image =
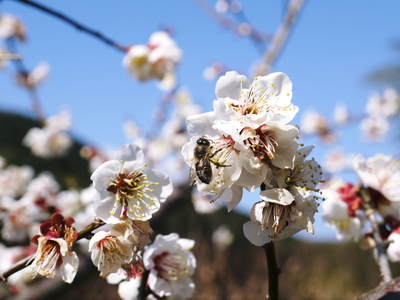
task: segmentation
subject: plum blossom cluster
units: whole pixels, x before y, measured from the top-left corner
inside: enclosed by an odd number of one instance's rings
[[[77,258],[71,246],[75,241],[77,232],[72,226],[79,229],[92,221],[94,216],[89,208],[89,204],[96,200],[97,195],[93,193],[93,188],[89,187],[80,191],[72,189],[63,190],[51,173],[45,172],[35,175],[34,170],[28,166],[17,166],[8,164],[6,159],[0,158],[0,203],[1,241],[5,246],[0,245],[1,271],[9,269],[12,265],[20,260],[34,255],[34,259],[30,260],[32,266],[12,275],[9,280],[12,290],[16,292],[20,290],[37,275],[53,278],[58,276],[69,283],[76,274]],[[31,238],[35,244],[28,244]],[[68,216],[65,220],[62,215]]]
[[[387,88],[382,94],[374,93],[369,97],[366,108],[366,112],[367,116],[361,121],[360,126],[364,139],[368,141],[379,142],[383,140],[390,128],[390,124],[389,120],[399,115],[400,111],[400,95],[396,90],[392,88]]]
[[[272,73],[266,76],[257,77],[250,84],[245,76],[232,71],[222,76],[216,83],[216,97],[213,111],[188,117],[187,124],[191,140],[183,146],[182,153],[187,163],[192,169],[192,177],[200,192],[214,200],[219,199],[227,203],[229,212],[241,201],[244,189],[252,192],[259,188],[260,201],[254,203],[251,213],[251,221],[245,224],[243,228],[245,236],[254,244],[259,246],[273,240],[279,240],[290,236],[303,229],[313,233],[312,225],[317,208],[318,191],[317,187],[322,177],[321,168],[314,159],[307,158],[313,148],[312,146],[304,147],[297,142],[299,138],[299,129],[290,123],[298,111],[298,107],[292,104],[292,83],[285,73]]]
[[[189,251],[194,245],[193,241],[179,238],[177,234],[172,234],[165,236],[157,236],[152,245],[153,233],[149,221],[171,194],[173,189],[171,179],[164,174],[151,168],[145,160],[143,151],[136,145],[126,145],[114,154],[113,159],[106,161],[97,168],[92,175],[93,185],[99,196],[99,200],[94,205],[95,214],[106,224],[100,231],[96,232],[89,242],[89,249],[92,261],[99,271],[101,276],[109,276],[114,283],[119,283],[119,293],[123,299],[133,299],[139,285],[143,284],[149,289],[148,293],[153,293],[159,297],[167,297],[185,299],[192,295],[194,288],[194,284],[190,278],[193,274],[196,262],[193,254]],[[126,293],[126,287],[132,290]],[[133,284],[136,288],[131,289]]]
[[[0,67],[4,66],[7,60],[13,59],[18,60],[23,59],[16,53],[11,53],[17,50],[15,41],[22,42],[26,42],[26,33],[25,26],[18,19],[11,15],[5,14],[0,14],[0,39],[5,40],[5,50],[1,50]],[[42,62],[37,65],[36,67],[29,71],[21,63],[17,70],[16,78],[18,84],[31,91],[35,90],[47,77],[49,72],[49,64]]]
[[[358,122],[363,139],[369,142],[382,142],[390,128],[390,121],[400,114],[400,96],[397,90],[390,88],[386,88],[381,95],[376,92],[370,95],[366,104],[365,114],[361,116],[354,115],[350,113],[346,105],[342,104],[337,104],[334,110],[332,118],[334,122],[331,122],[322,114],[312,110],[308,110],[303,114],[301,122],[301,128],[305,134],[318,136],[321,141],[328,143],[335,142],[338,138],[338,129],[352,122]]]
[[[195,241],[181,238],[175,233],[167,235],[157,235],[153,243],[145,247],[143,254],[143,262],[141,266],[142,271],[138,273],[136,268],[124,269],[120,269],[117,273],[111,274],[107,277],[107,281],[111,284],[118,284],[118,293],[123,300],[137,299],[141,285],[147,292],[150,296],[146,299],[151,299],[152,296],[164,299],[189,299],[193,294],[195,286],[191,278],[196,267],[196,260],[191,251]]]
[[[153,243],[154,234],[149,221],[173,191],[171,179],[164,174],[150,167],[145,161],[143,152],[137,145],[126,145],[114,153],[111,159],[101,163],[91,176],[94,185],[80,192],[70,190],[61,192],[56,180],[49,174],[44,173],[34,178],[32,168],[26,167],[6,166],[5,160],[1,159],[0,181],[2,221],[2,238],[11,242],[27,241],[31,238],[34,244],[24,247],[0,248],[0,253],[4,255],[4,267],[8,267],[18,259],[31,256],[27,270],[17,273],[16,283],[22,284],[17,280],[27,281],[39,276],[50,278],[59,278],[70,284],[78,271],[79,259],[75,251],[77,242],[83,238],[90,238],[89,243],[80,245],[87,250],[93,263],[98,269],[100,276],[108,278],[118,284],[122,299],[131,299],[139,291],[134,289],[126,294],[123,289],[135,282],[145,286],[148,294],[152,294],[158,297],[186,299],[193,294],[194,284],[191,278],[197,262],[191,251],[195,241],[180,238],[177,234],[156,237]]]
[[[176,66],[181,61],[182,53],[181,49],[177,46],[175,42],[167,32],[163,31],[159,31],[152,34],[149,39],[148,43],[144,45],[132,45],[129,49],[123,60],[123,64],[131,75],[140,81],[146,81],[152,79],[156,79],[160,81],[159,87],[166,90],[172,89],[176,85],[175,72]]]
[[[373,236],[374,224],[380,238],[383,242],[388,255],[389,259],[395,262],[400,261],[400,245],[399,241],[400,223],[400,161],[394,157],[388,155],[378,154],[367,159],[361,156],[356,156],[353,160],[353,168],[361,181],[357,184],[350,183],[339,179],[332,179],[323,190],[323,194],[326,199],[323,204],[323,218],[328,224],[337,230],[337,238],[341,240],[351,240],[360,241],[363,246],[374,247],[377,241]]]
[[[49,158],[65,155],[70,147],[72,146],[72,140],[66,131],[71,128],[71,122],[69,112],[64,110],[60,114],[52,116],[45,120],[44,126],[40,128],[36,127],[30,129],[24,138],[23,144],[31,149],[32,153],[40,157]]]

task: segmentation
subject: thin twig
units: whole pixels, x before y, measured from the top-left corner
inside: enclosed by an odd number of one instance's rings
[[[80,23],[79,22],[64,14],[37,2],[29,0],[12,0],[14,1],[22,3],[26,5],[37,9],[58,19],[74,27],[78,30],[88,34],[94,37],[108,45],[121,52],[127,52],[128,47],[123,46],[117,42],[110,38],[106,36],[100,32]]]
[[[305,0],[292,0],[289,4],[287,9],[286,14],[280,26],[276,32],[267,50],[263,56],[259,64],[255,70],[255,75],[264,75],[270,72],[271,67],[276,60],[282,52],[284,47],[287,42],[291,32],[294,27],[295,22],[303,6],[304,6]]]
[[[280,271],[278,267],[276,258],[274,245],[272,241],[263,246],[264,249],[267,263],[268,273],[268,299],[271,300],[278,300],[279,298],[279,275]]]
[[[44,122],[45,118],[45,115],[42,108],[40,99],[39,98],[35,87],[28,87],[23,85],[27,91],[29,95],[31,102],[32,108],[37,118],[40,122]],[[13,63],[17,72],[18,80],[25,80],[30,73],[28,69],[25,65],[21,56],[18,60],[13,60]],[[10,38],[6,40],[7,50],[14,53],[18,53],[17,44],[15,38]]]
[[[209,2],[208,0],[195,0],[200,7],[213,19],[221,26],[226,29],[231,31],[236,34],[238,34],[238,29],[240,24],[227,17],[224,16],[216,11]],[[270,40],[270,36],[260,32],[252,26],[251,30],[249,35],[247,35],[253,42],[257,46],[257,50],[261,50],[260,49],[259,45],[263,45]]]
[[[0,281],[7,281],[7,278],[17,272],[29,266],[33,261],[35,257],[35,254],[21,260],[15,264],[1,275],[0,276]],[[104,225],[105,223],[99,219],[95,219],[95,221],[90,224],[78,233],[78,236],[77,241],[80,240],[84,238],[90,238],[93,231],[98,228]]]
[[[364,201],[366,208],[365,212],[367,217],[371,224],[373,232],[373,237],[375,241],[375,247],[377,256],[375,258],[376,261],[380,270],[381,275],[384,282],[388,282],[392,280],[392,276],[386,252],[385,246],[380,235],[379,230],[378,221],[377,221],[374,213],[374,209],[372,208],[370,196],[368,192],[365,188],[360,188],[360,194]]]
[[[147,284],[149,273],[149,271],[148,270],[144,270],[142,273],[141,281],[140,284],[138,292],[139,292],[138,296],[138,300],[145,300],[149,294],[150,293],[148,288]]]

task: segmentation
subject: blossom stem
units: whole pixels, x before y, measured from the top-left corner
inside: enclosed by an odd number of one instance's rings
[[[378,220],[377,222],[374,212],[374,209],[372,208],[371,203],[370,195],[365,188],[360,188],[360,194],[364,201],[366,208],[365,213],[367,217],[371,224],[373,232],[373,236],[375,243],[375,247],[377,255],[375,259],[377,263],[380,270],[381,275],[384,282],[388,282],[392,280],[392,276],[385,247],[379,232]]]
[[[32,107],[33,110],[37,118],[40,122],[44,122],[45,121],[45,117],[41,104],[41,102],[38,95],[35,87],[31,87],[33,88],[25,88],[28,92],[31,101]],[[19,60],[13,60],[14,65],[18,76],[23,77],[28,76],[29,72],[22,59],[22,58],[17,59]],[[15,42],[15,38],[10,38],[6,40],[7,50],[13,53],[18,53],[17,48],[17,43]]]
[[[148,270],[144,270],[142,273],[141,281],[139,289],[138,300],[145,300],[149,294],[149,290],[147,284],[148,279],[149,275],[149,271]]]
[[[276,257],[274,243],[270,242],[263,246],[264,249],[267,263],[268,273],[268,299],[271,300],[278,300],[279,298],[279,275],[280,271],[278,267]]]
[[[388,282],[392,280],[392,276],[388,260],[383,242],[379,233],[378,223],[373,212],[373,210],[369,209],[366,213],[371,224],[373,229],[373,237],[375,241],[376,246],[375,246],[377,253],[376,261],[379,267],[382,278],[384,282]]]
[[[64,14],[46,6],[31,0],[14,0],[14,1],[22,3],[28,6],[32,7],[52,16],[74,27],[78,30],[90,35],[96,38],[106,44],[121,52],[126,52],[127,47],[123,46],[117,42],[110,38],[106,36],[100,32],[82,24],[68,16]]]
[[[266,52],[264,53],[260,63],[256,68],[256,75],[262,76],[269,73],[272,65],[280,55],[284,47],[287,42],[296,20],[304,4],[305,0],[291,0],[287,7],[287,11],[282,23],[274,35]]]
[[[4,272],[0,276],[0,281],[7,281],[7,278],[17,272],[29,266],[33,261],[35,257],[35,255],[31,255],[31,256],[25,258],[21,260],[15,264],[9,269]],[[79,240],[85,238],[90,238],[91,235],[94,230],[104,225],[105,223],[99,219],[95,219],[92,223],[88,225],[82,230],[78,233],[78,237],[77,240]]]

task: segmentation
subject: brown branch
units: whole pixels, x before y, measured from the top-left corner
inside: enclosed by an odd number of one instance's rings
[[[108,45],[121,52],[127,52],[128,47],[123,46],[117,42],[101,33],[101,32],[95,30],[87,26],[82,24],[68,16],[64,14],[46,6],[34,1],[28,0],[12,0],[34,8],[39,10],[56,18],[74,27],[78,30],[90,35],[94,37]]]
[[[26,80],[26,79],[29,74],[30,73],[28,69],[25,65],[23,60],[21,57],[18,59],[13,61],[17,74],[17,79],[20,83],[27,91],[29,95],[31,102],[32,108],[38,120],[43,123],[45,120],[45,115],[42,108],[40,99],[38,95],[35,87],[28,87],[22,83]],[[10,38],[6,40],[7,50],[14,53],[18,53],[17,48],[17,44],[15,38]]]
[[[305,0],[292,0],[289,4],[287,9],[286,14],[282,23],[274,35],[269,47],[262,57],[261,61],[255,70],[255,74],[260,76],[269,73],[272,65],[278,58],[287,42],[291,32],[304,4]]]
[[[275,252],[275,248],[273,242],[270,242],[263,246],[264,249],[267,263],[268,273],[268,299],[271,300],[278,300],[279,298],[279,275],[280,271],[277,265],[277,262]]]
[[[0,281],[7,281],[7,278],[17,272],[29,266],[33,261],[36,255],[32,255],[28,257],[21,260],[15,264],[1,275],[0,276]],[[105,223],[99,219],[95,219],[94,221],[79,232],[78,235],[77,241],[82,239],[85,238],[90,238],[94,230],[104,225]]]
[[[195,0],[200,8],[201,8],[213,19],[221,26],[226,29],[236,34],[238,33],[238,28],[240,24],[227,17],[224,16],[216,11],[209,2],[208,0]],[[261,49],[260,47],[270,40],[270,36],[266,34],[262,33],[252,26],[247,21],[247,24],[252,28],[248,36],[252,41],[259,51]]]
[[[374,254],[374,257],[379,268],[381,276],[383,282],[388,282],[392,280],[392,276],[390,267],[386,253],[386,250],[380,234],[378,221],[376,219],[374,210],[372,206],[372,200],[368,191],[364,188],[360,188],[360,196],[363,198],[365,207],[365,213],[367,217],[371,224],[373,237],[375,243],[376,257]]]

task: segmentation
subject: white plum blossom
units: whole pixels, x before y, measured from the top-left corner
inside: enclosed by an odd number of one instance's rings
[[[110,231],[99,231],[90,239],[89,246],[89,252],[91,252],[91,258],[93,263],[99,270],[101,276],[106,276],[117,271],[124,264],[129,264],[133,259],[135,252],[134,246],[130,237],[133,233],[133,230],[129,223],[122,222],[113,225]]]
[[[295,153],[298,145],[296,141],[299,134],[298,128],[287,123],[293,119],[299,109],[291,103],[292,91],[292,83],[286,74],[280,73],[272,73],[266,76],[256,77],[250,85],[246,77],[234,71],[229,71],[217,81],[215,90],[217,98],[214,102],[214,111],[188,117],[188,131],[192,138],[181,150],[187,164],[192,167],[192,173],[199,191],[219,197],[229,203],[229,209],[233,208],[240,200],[243,187],[251,191],[260,186],[270,167],[264,162],[268,161],[273,167],[286,168],[293,168]],[[204,155],[210,160],[211,176],[202,176],[202,166]],[[195,153],[196,148],[202,150]],[[237,199],[232,199],[233,195]]]
[[[367,114],[371,116],[378,116],[386,118],[387,117],[392,117],[399,113],[400,107],[400,97],[398,93],[395,89],[389,88],[384,91],[382,95],[375,93],[371,94],[368,100],[366,110]]]
[[[400,260],[400,233],[396,232],[394,232],[389,235],[388,240],[390,243],[387,249],[388,258],[393,262],[399,262]]]
[[[71,284],[76,275],[79,262],[78,258],[75,252],[72,252],[68,250],[67,242],[63,239],[59,238],[54,238],[40,237],[38,240],[38,247],[35,258],[30,268],[34,276],[37,274],[49,278],[54,278],[56,274],[56,270],[59,269],[62,280]],[[58,266],[60,259],[63,263],[59,266]]]
[[[67,191],[63,191],[58,194],[55,200],[56,207],[60,209],[63,214],[64,215],[68,216],[72,216],[74,215],[81,210],[82,206],[83,206],[80,199],[80,194],[78,191],[74,190],[65,190]]]
[[[47,119],[43,128],[31,128],[23,139],[23,144],[31,149],[32,153],[40,157],[49,158],[60,156],[64,155],[72,145],[72,140],[66,132],[71,126],[70,116],[67,111],[63,111],[58,115],[53,116]]]
[[[19,74],[18,77],[18,83],[25,87],[29,89],[34,89],[38,87],[48,76],[48,74],[50,69],[48,64],[46,63],[41,63],[35,67],[32,71],[27,74]]]
[[[30,202],[20,200],[18,201],[12,198],[8,197],[2,197],[0,200],[0,206],[2,211],[1,216],[2,224],[1,235],[4,240],[14,242],[22,242],[28,239],[28,228],[34,224],[39,219],[48,217],[48,215],[43,213],[39,207]]]
[[[215,79],[223,73],[225,69],[225,66],[219,62],[215,62],[208,66],[204,69],[202,74],[204,79],[207,80],[213,80]]]
[[[212,239],[213,243],[218,247],[216,248],[223,250],[230,246],[234,240],[234,236],[230,229],[224,225],[221,225],[214,231],[212,235]]]
[[[108,223],[118,223],[120,219],[129,218],[133,220],[144,221],[149,220],[152,216],[160,207],[160,203],[164,202],[172,192],[172,184],[169,177],[160,172],[151,169],[144,161],[144,156],[142,150],[138,147],[134,145],[126,145],[120,149],[120,153],[114,159],[107,161],[98,167],[94,172],[91,177],[94,186],[100,195],[101,200],[95,203],[95,211],[97,216]]]
[[[180,238],[175,232],[168,235],[158,235],[153,243],[145,248],[143,255],[143,261],[145,269],[150,271],[147,284],[154,293],[160,297],[170,297],[173,299],[187,299],[191,297],[194,291],[195,286],[191,278],[194,272],[196,265],[196,260],[191,251],[194,245],[194,240]]]
[[[351,118],[350,114],[346,105],[342,104],[339,104],[335,106],[335,107],[333,115],[334,121],[339,125],[343,125],[347,124],[350,120]]]
[[[385,137],[389,129],[390,125],[388,121],[385,117],[379,116],[371,116],[364,119],[360,122],[360,127],[362,134],[363,138],[367,141],[374,142],[381,142]]]
[[[389,200],[395,202],[400,202],[400,161],[392,156],[380,154],[374,156],[369,158],[365,158],[360,155],[356,156],[353,161],[353,167],[360,178],[364,186],[372,188],[379,192]]]
[[[303,113],[301,120],[301,127],[302,131],[306,134],[314,134],[321,138],[322,141],[327,142],[331,142],[335,140],[335,136],[333,135],[332,130],[330,126],[324,116],[317,112],[310,110]]]
[[[143,81],[147,80],[152,77],[151,70],[151,66],[149,62],[149,54],[151,50],[145,45],[137,45],[131,47],[127,53],[123,60],[124,65],[131,74],[133,76],[139,81]]]
[[[341,171],[347,168],[351,165],[351,161],[352,157],[347,155],[340,149],[334,149],[327,154],[325,158],[324,167],[328,172],[332,172],[332,173]]]
[[[123,300],[136,300],[139,294],[139,289],[141,281],[141,277],[133,277],[126,281],[121,281],[118,286],[118,294],[121,298]]]
[[[49,278],[53,278],[57,275],[60,275],[62,280],[68,283],[71,283],[75,277],[78,269],[79,261],[77,254],[72,249],[78,235],[77,231],[71,226],[74,222],[73,219],[69,218],[64,219],[60,214],[54,214],[51,219],[52,220],[42,224],[40,228],[42,234],[34,237],[38,245],[33,263],[28,267],[33,277],[40,275]]]
[[[357,240],[361,237],[362,233],[362,225],[360,220],[361,219],[349,216],[348,211],[348,205],[343,201],[339,197],[334,191],[330,192],[325,192],[326,197],[327,200],[322,203],[323,214],[323,218],[326,223],[337,230],[336,235],[338,240],[348,240],[352,239]]]
[[[21,167],[11,165],[3,169],[0,169],[0,197],[4,196],[15,197],[21,196],[25,191],[28,184],[32,178],[34,173],[32,168],[28,166],[19,166]]]
[[[312,225],[317,208],[315,192],[322,175],[321,167],[313,160],[304,160],[311,151],[312,147],[299,148],[299,128],[290,123],[298,112],[298,107],[291,103],[292,97],[292,83],[287,75],[279,72],[257,77],[250,84],[244,76],[232,70],[218,79],[215,91],[217,98],[214,102],[213,111],[187,117],[188,133],[193,137],[182,147],[182,154],[186,162],[192,169],[192,176],[197,186],[198,191],[214,200],[219,199],[227,203],[228,211],[232,210],[241,200],[244,188],[251,192],[258,188],[261,188],[260,201],[253,205],[251,221],[244,225],[244,235],[254,244],[260,246],[269,241],[283,239],[303,229],[313,233]],[[326,128],[325,136],[330,134],[329,128]]]
[[[123,60],[123,64],[131,75],[140,81],[145,81],[154,78],[161,80],[160,84],[160,88],[168,90],[174,87],[176,83],[175,76],[175,70],[176,66],[180,61],[182,56],[182,52],[181,50],[167,32],[160,31],[152,34],[147,45],[135,45],[130,47]]]
[[[270,174],[271,178],[267,178],[263,185],[260,194],[261,201],[255,203],[252,208],[251,217],[251,221],[244,224],[243,229],[246,238],[252,243],[257,246],[261,246],[270,241],[284,239],[296,233],[301,230],[305,229],[310,233],[314,232],[313,228],[314,216],[317,211],[317,205],[316,201],[318,197],[314,193],[318,191],[316,188],[322,177],[322,173],[321,168],[314,159],[306,160],[305,159],[311,151],[313,147],[305,147],[297,151],[293,169],[279,169]]]
[[[26,37],[25,36],[25,29],[23,24],[17,19],[13,16],[6,14],[0,14],[0,38],[6,39],[15,37],[22,41],[24,41]]]

